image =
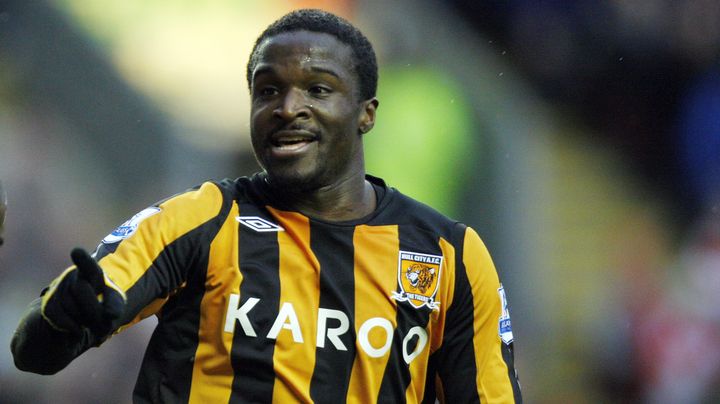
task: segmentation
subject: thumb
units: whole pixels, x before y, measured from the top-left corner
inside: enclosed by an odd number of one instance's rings
[[[96,294],[100,294],[104,291],[105,287],[103,272],[95,260],[82,248],[74,248],[71,252],[71,256],[72,262],[77,266],[79,278],[88,282]]]

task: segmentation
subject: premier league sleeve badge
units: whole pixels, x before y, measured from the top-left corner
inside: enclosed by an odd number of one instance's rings
[[[508,345],[513,342],[514,337],[513,336],[510,316],[506,294],[502,285],[498,288],[498,292],[501,302],[502,311],[499,320],[499,335],[503,342]]]

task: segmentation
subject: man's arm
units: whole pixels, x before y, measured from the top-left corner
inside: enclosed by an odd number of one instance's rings
[[[228,216],[233,202],[232,198],[224,198],[221,190],[216,184],[206,183],[201,186],[168,199],[137,214],[104,239],[93,258],[81,249],[72,250],[71,256],[75,266],[68,268],[42,293],[40,300],[33,303],[23,317],[13,338],[11,349],[18,368],[42,374],[56,373],[84,351],[103,342],[109,335],[160,311],[170,295],[184,287],[188,274],[208,252],[209,245],[206,241],[213,238]]]
[[[488,251],[474,230],[466,228],[457,246],[454,298],[447,312],[445,330],[442,345],[437,354],[437,369],[445,402],[472,402],[517,403],[522,402],[518,381],[513,362],[513,344],[508,311],[503,289]]]

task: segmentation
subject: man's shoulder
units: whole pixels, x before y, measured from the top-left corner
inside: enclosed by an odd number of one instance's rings
[[[387,186],[387,193],[386,198],[388,202],[379,218],[386,220],[391,219],[402,225],[410,225],[419,227],[448,236],[458,227],[464,227],[463,224],[423,202],[403,193],[397,189]]]
[[[253,198],[251,196],[257,193],[257,175],[251,176],[243,176],[232,179],[227,178],[208,180],[193,187],[185,191],[185,193],[192,192],[198,192],[202,194],[215,193],[221,195],[223,199],[234,200],[241,203]]]
[[[242,176],[234,179],[229,178],[225,178],[217,180],[210,180],[205,182],[204,184],[209,183],[214,185],[219,188],[223,192],[236,193],[240,192],[241,193],[249,189],[252,185],[253,177]]]
[[[230,204],[234,201],[241,203],[248,200],[252,185],[252,177],[240,177],[235,179],[228,178],[208,180],[198,184],[157,202],[154,206],[174,206],[182,210],[189,209],[201,209],[204,207],[208,209],[215,210],[221,206]]]
[[[435,208],[419,200],[395,190],[397,194],[398,203],[408,215],[410,217],[439,225],[453,225],[459,222],[458,221],[439,211]]]

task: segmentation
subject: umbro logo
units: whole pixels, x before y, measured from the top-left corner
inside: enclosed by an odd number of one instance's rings
[[[284,229],[276,224],[257,216],[237,216],[236,220],[243,225],[257,232],[273,232],[284,231]]]

